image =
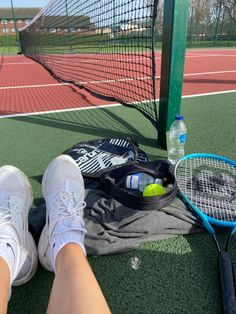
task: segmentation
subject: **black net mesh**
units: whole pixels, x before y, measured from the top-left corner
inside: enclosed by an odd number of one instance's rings
[[[157,110],[155,100],[155,77],[154,28],[158,0],[53,0],[40,12],[28,26],[20,31],[21,50],[25,55],[34,59],[44,66],[58,79],[72,83],[82,88],[97,96],[137,108],[156,125],[157,121]]]

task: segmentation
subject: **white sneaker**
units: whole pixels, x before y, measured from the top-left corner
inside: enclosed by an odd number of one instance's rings
[[[40,237],[38,247],[39,260],[45,269],[51,271],[55,270],[55,264],[56,256],[60,249],[66,244],[72,242],[79,243],[85,252],[84,245],[83,246],[85,232],[83,216],[85,204],[84,199],[84,182],[79,168],[75,161],[69,155],[60,155],[51,162],[44,173],[42,181],[42,193],[46,203],[46,223]]]
[[[30,280],[36,272],[38,262],[36,246],[32,236],[28,230],[28,217],[29,209],[31,208],[33,199],[32,192],[32,188],[28,179],[21,170],[13,166],[8,165],[0,167],[0,249],[1,255],[6,261],[9,266],[11,278],[10,277],[11,284],[15,286],[23,284]]]

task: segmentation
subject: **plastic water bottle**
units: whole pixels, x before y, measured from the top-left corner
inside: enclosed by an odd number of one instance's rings
[[[138,191],[143,192],[145,187],[149,184],[155,183],[162,184],[162,180],[160,178],[156,178],[156,179],[150,175],[142,172],[133,174],[127,176],[125,180],[125,186],[126,188]]]
[[[184,118],[183,116],[179,115],[175,116],[175,120],[171,126],[169,134],[168,153],[168,160],[172,163],[170,164],[175,164],[178,160],[184,156],[185,152],[185,148],[186,136],[187,131],[185,123],[183,122]]]

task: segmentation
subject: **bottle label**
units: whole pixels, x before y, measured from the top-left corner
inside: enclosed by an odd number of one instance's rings
[[[179,143],[185,143],[186,141],[186,133],[181,135],[180,135],[179,139]]]
[[[131,175],[128,175],[125,182],[125,186],[130,189],[138,190],[139,188],[140,174],[135,174]]]

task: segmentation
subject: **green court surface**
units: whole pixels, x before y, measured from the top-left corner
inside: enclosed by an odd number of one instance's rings
[[[89,257],[89,261],[103,290],[113,314],[136,313],[150,313],[169,314],[180,313],[213,314],[220,313],[220,294],[219,279],[217,271],[217,253],[213,242],[209,235],[204,232],[196,235],[179,236],[170,239],[143,245],[134,250],[124,253],[109,256]],[[156,140],[157,136],[156,131],[149,121],[142,116],[138,111],[120,106],[112,108],[98,108],[86,110],[74,111],[0,119],[1,129],[1,146],[0,163],[15,165],[25,172],[32,184],[35,198],[34,206],[40,205],[43,201],[40,188],[41,177],[49,161],[77,142],[93,139],[115,136],[133,136],[151,159],[166,158],[166,151],[157,147]],[[236,159],[235,135],[236,131],[235,116],[236,118],[235,93],[224,94],[182,99],[182,109],[188,130],[187,135],[186,153],[199,152],[214,153]],[[30,282],[23,286],[13,288],[9,308],[9,313],[45,313],[54,275],[39,267],[37,274]],[[140,265],[137,270],[132,269],[130,262],[132,257],[139,257]],[[232,255],[236,271],[235,239],[232,244]],[[226,238],[223,232],[220,237]]]

